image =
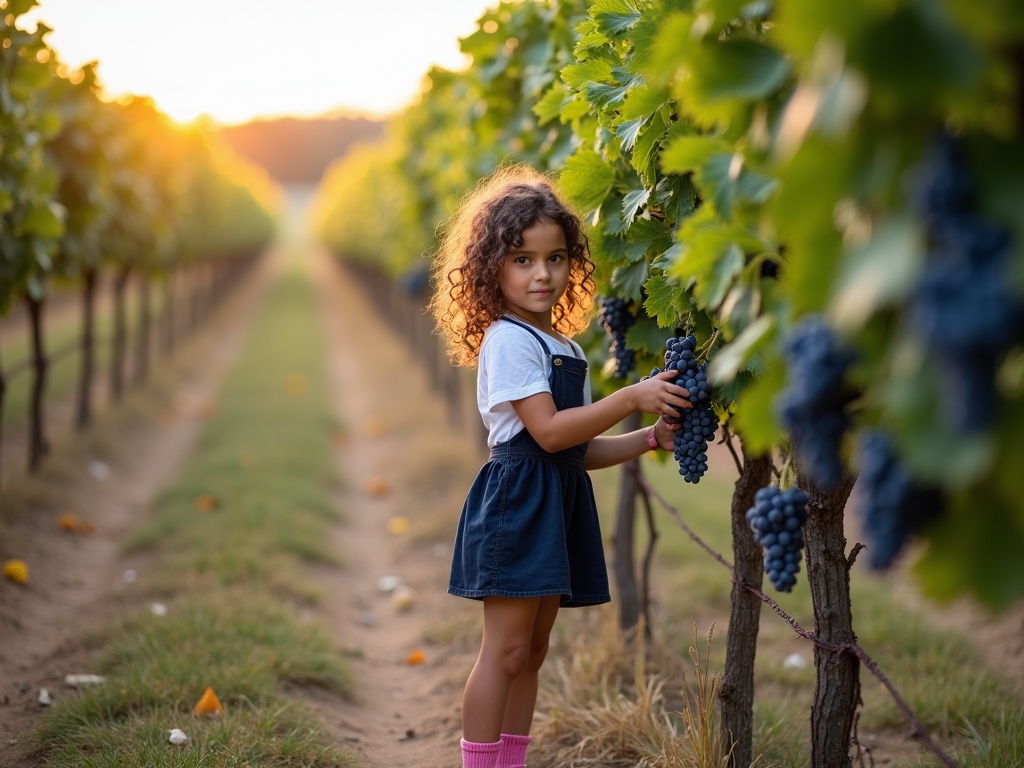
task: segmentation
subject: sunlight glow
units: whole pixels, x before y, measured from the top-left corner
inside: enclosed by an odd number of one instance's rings
[[[31,17],[54,29],[47,39],[62,62],[73,67],[98,59],[98,77],[112,96],[128,93],[152,97],[160,109],[183,123],[204,115],[228,125],[258,117],[289,115],[309,116],[344,112],[380,116],[400,110],[418,96],[424,75],[432,65],[459,70],[469,63],[458,49],[458,39],[473,32],[477,19],[498,0],[287,0],[178,0],[171,4],[149,0],[42,0]]]

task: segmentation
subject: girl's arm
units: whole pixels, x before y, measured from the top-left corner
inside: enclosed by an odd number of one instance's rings
[[[579,407],[557,410],[550,392],[542,392],[511,403],[518,416],[535,441],[546,451],[553,453],[592,440],[610,429],[631,413],[638,411],[657,415],[678,416],[677,408],[689,408],[688,390],[671,383],[679,372],[668,370],[630,386],[625,387],[594,403]],[[639,449],[635,455],[642,453]]]
[[[626,434],[611,436],[599,436],[590,441],[585,458],[585,468],[589,470],[600,469],[620,464],[635,458],[651,450],[647,437],[651,428],[647,427]],[[675,433],[680,428],[681,423],[670,424],[659,418],[652,428],[659,447],[664,450],[673,450]]]

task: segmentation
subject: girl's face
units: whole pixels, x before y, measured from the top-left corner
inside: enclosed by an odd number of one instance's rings
[[[546,220],[541,220],[523,232],[523,241],[520,247],[512,250],[506,255],[500,270],[501,288],[508,311],[528,323],[549,332],[551,331],[551,310],[558,302],[567,289],[570,271],[569,255],[564,232],[559,224]]]

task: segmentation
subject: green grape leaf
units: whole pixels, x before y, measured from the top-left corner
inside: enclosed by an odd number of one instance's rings
[[[646,204],[651,194],[651,190],[647,188],[642,188],[637,190],[632,190],[623,197],[623,202],[622,206],[624,222],[627,228],[632,225],[636,216]]]
[[[633,149],[639,134],[647,118],[637,118],[632,120],[627,121],[617,124],[614,128],[614,132],[616,136],[620,141],[623,148],[628,151]]]
[[[702,277],[698,280],[695,293],[699,305],[705,307],[717,307],[722,303],[727,292],[736,277],[744,268],[746,261],[742,250],[734,243],[727,248],[712,262],[710,270],[705,271]]]
[[[779,88],[789,75],[791,70],[790,64],[782,53],[763,43],[749,39],[737,38],[711,42],[706,38],[701,43],[692,46],[688,63],[690,75],[685,81],[690,87],[686,89],[699,104],[706,104],[724,100],[753,101],[766,98]]]
[[[586,20],[577,25],[576,30],[580,37],[574,48],[574,53],[577,59],[583,58],[585,53],[593,49],[602,47],[609,43],[610,39],[606,33],[600,29],[599,25],[594,20]]]
[[[584,93],[590,102],[602,109],[606,109],[622,101],[634,86],[635,82],[628,80],[626,82],[617,84],[610,84],[591,82],[585,86]]]
[[[665,276],[657,275],[649,278],[645,285],[646,299],[643,306],[647,313],[656,319],[660,327],[674,327],[684,307],[680,307],[680,300],[684,295],[680,290],[679,283]]]
[[[572,201],[587,213],[598,210],[615,183],[615,171],[597,153],[591,150],[582,149],[568,159],[560,178],[562,188]]]
[[[759,453],[767,452],[783,441],[784,434],[775,417],[774,399],[785,383],[785,373],[783,365],[770,365],[765,368],[764,374],[755,378],[753,382],[740,393],[736,400],[736,407],[730,421],[736,431],[741,434],[745,447],[752,452]]]
[[[588,83],[604,82],[612,79],[613,63],[603,58],[591,58],[564,67],[561,71],[561,77],[571,88],[578,91],[583,90]]]
[[[777,180],[744,169],[744,157],[741,153],[728,154],[720,153],[710,156],[697,172],[698,184],[708,192],[716,208],[725,219],[731,219],[735,205],[743,201],[758,204],[765,202],[778,187]]]
[[[641,290],[648,277],[648,265],[646,261],[641,260],[628,265],[616,268],[613,273],[611,283],[623,297],[637,301],[641,300]]]
[[[631,349],[657,354],[662,353],[667,335],[665,330],[652,318],[640,313],[635,323],[628,330],[626,336],[627,346]]]
[[[533,107],[533,113],[538,117],[539,125],[543,126],[553,121],[561,116],[563,108],[571,97],[561,80],[552,83]]]
[[[675,12],[665,16],[662,20],[653,45],[645,64],[644,72],[650,82],[660,86],[667,84],[685,61],[693,41],[692,29],[693,25],[693,18],[689,13]]]
[[[669,102],[669,94],[666,89],[654,87],[645,84],[636,86],[633,90],[628,93],[619,110],[619,114],[623,119],[628,120],[639,118],[646,118],[662,110]]]
[[[641,19],[641,14],[634,5],[626,0],[595,0],[589,10],[590,16],[599,24],[601,29],[612,35],[618,35],[631,29]]]
[[[685,253],[685,248],[682,243],[675,242],[652,261],[652,268],[658,270],[669,272],[675,272],[674,266]],[[684,276],[686,286],[691,286],[694,281],[692,276]]]
[[[724,141],[713,137],[700,135],[685,134],[671,136],[663,149],[660,160],[661,169],[664,173],[675,174],[697,173],[716,155],[727,154],[729,147]]]
[[[723,385],[734,380],[744,366],[758,350],[774,329],[774,322],[770,316],[762,315],[744,329],[729,343],[719,350],[708,366],[708,381],[716,386]]]
[[[662,113],[658,112],[640,134],[633,146],[630,161],[632,166],[640,175],[647,187],[655,187],[656,171],[655,157],[662,138],[665,134],[668,126]]]
[[[576,94],[570,99],[565,101],[559,115],[560,119],[563,124],[572,122],[588,115],[590,111],[590,105],[582,94]]]

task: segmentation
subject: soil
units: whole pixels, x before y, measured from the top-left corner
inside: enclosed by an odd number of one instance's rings
[[[325,623],[352,665],[356,692],[349,701],[317,690],[294,690],[292,695],[315,709],[329,737],[368,768],[413,765],[423,768],[450,768],[459,764],[460,691],[473,661],[479,628],[477,605],[446,595],[450,532],[452,517],[482,457],[479,432],[466,425],[456,429],[402,340],[376,317],[362,286],[322,254],[309,263],[321,300],[334,410],[342,427],[337,447],[337,466],[344,481],[336,499],[346,516],[332,535],[344,566],[311,570],[328,597],[314,616]],[[0,581],[0,766],[35,766],[24,742],[44,708],[37,702],[41,687],[56,697],[72,694],[63,682],[65,674],[88,673],[96,651],[89,630],[105,625],[131,596],[132,572],[141,579],[152,565],[145,556],[128,559],[119,554],[119,544],[139,520],[158,491],[174,477],[202,427],[207,403],[214,401],[222,376],[235,358],[276,267],[270,259],[250,275],[202,333],[183,346],[174,374],[177,390],[137,395],[147,401],[135,408],[128,402],[101,418],[118,439],[69,437],[59,445],[40,482],[25,482],[24,498],[47,512],[0,520],[0,559],[17,555],[38,564],[27,587]],[[974,625],[993,664],[1024,681],[1024,611],[1001,620]],[[75,502],[72,511],[93,523],[96,532],[89,536],[56,535],[56,510],[47,509],[47,482],[63,484]],[[967,608],[938,614],[944,623],[963,626],[979,620],[979,612]],[[396,577],[408,590],[404,601],[380,587],[386,577]],[[409,531],[398,533],[395,524],[406,517],[412,520]],[[408,663],[416,651],[422,652],[423,663]],[[155,398],[160,419],[152,419]]]

